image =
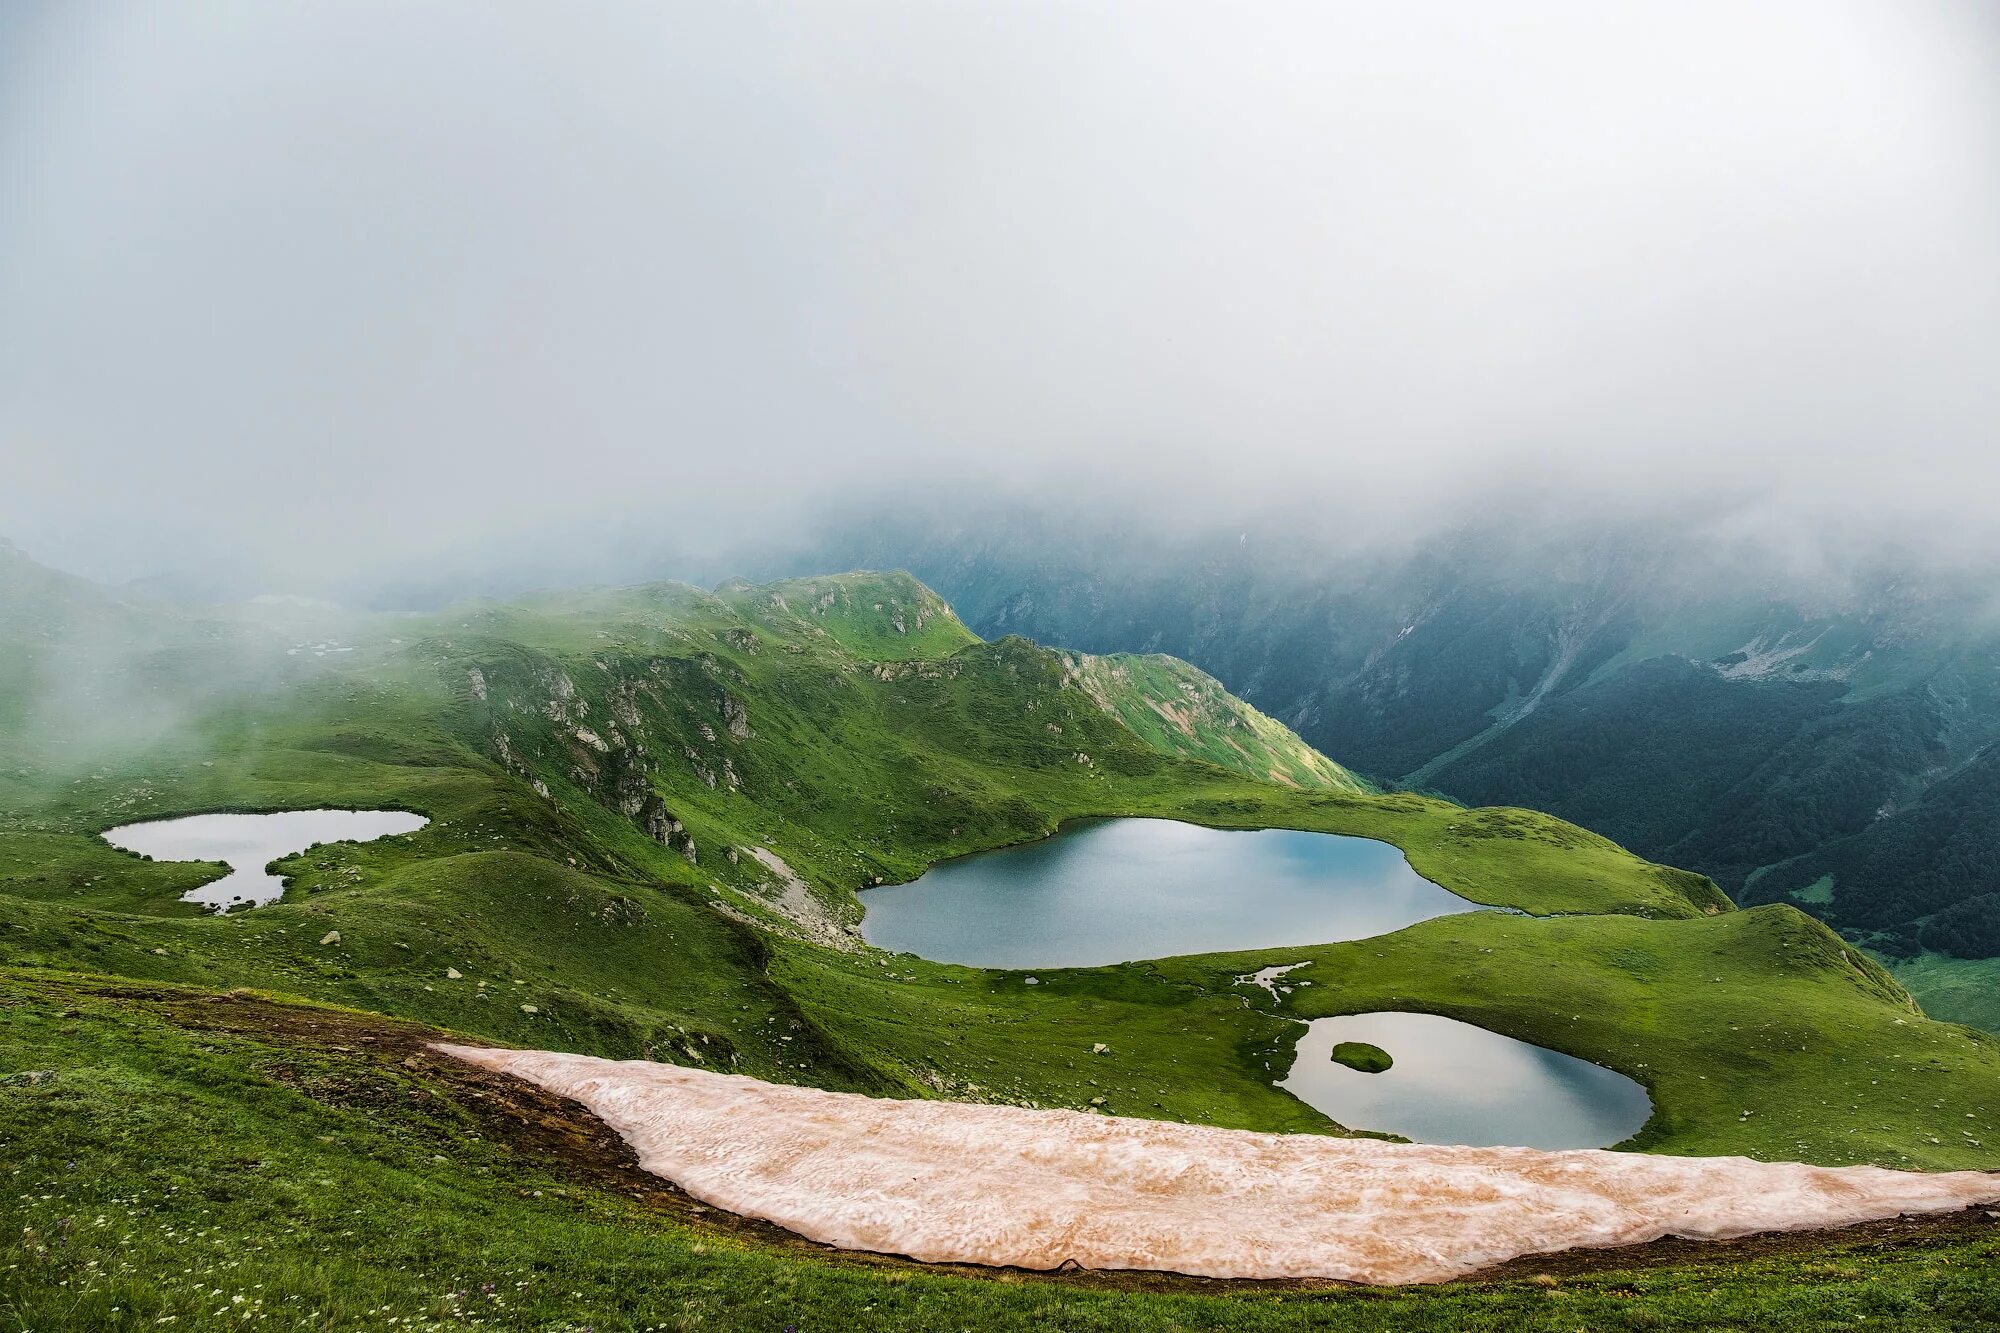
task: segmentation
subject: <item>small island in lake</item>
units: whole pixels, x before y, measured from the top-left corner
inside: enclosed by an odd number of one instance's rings
[[[1332,1060],[1354,1070],[1365,1073],[1379,1073],[1388,1070],[1393,1065],[1393,1058],[1383,1049],[1370,1043],[1358,1041],[1345,1041],[1333,1046],[1330,1053]]]

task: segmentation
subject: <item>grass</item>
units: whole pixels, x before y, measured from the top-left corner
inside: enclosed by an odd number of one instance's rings
[[[1367,783],[1304,743],[1287,728],[1227,692],[1219,682],[1180,659],[1158,654],[1097,656],[1073,653],[1065,659],[1087,691],[1147,744],[1165,753],[1179,754],[1247,772],[1288,786],[1350,792],[1371,791]]]
[[[1938,1169],[1992,1169],[2000,1153],[2000,1103],[1991,1094],[2000,1076],[2000,1036],[1925,1018],[1882,971],[1813,918],[1781,905],[1677,923],[1616,916],[1540,920],[1488,914],[1435,918],[1388,936],[1342,944],[1176,960],[1154,965],[1168,980],[1213,987],[1259,966],[1307,961],[1275,1011],[1301,1019],[1377,1010],[1434,1012],[1605,1065],[1646,1084],[1656,1112],[1628,1147],[1661,1152]]]
[[[1330,1054],[1332,1060],[1358,1072],[1371,1073],[1383,1072],[1393,1067],[1393,1057],[1380,1047],[1364,1042],[1349,1041],[1338,1043],[1332,1047]]]
[[[2000,1257],[2000,1230],[1974,1216],[1728,1245],[1674,1246],[1528,1260],[1483,1279],[1402,1291],[1321,1284],[1231,1284],[1157,1276],[990,1273],[831,1252],[771,1229],[710,1211],[635,1169],[617,1141],[571,1105],[428,1054],[425,1031],[372,1016],[116,981],[12,974],[0,978],[0,1070],[53,1070],[52,1079],[0,1078],[0,1157],[7,1241],[0,1259],[0,1312],[23,1328],[112,1330],[281,1328],[786,1329],[1649,1329],[1888,1323],[1911,1329],[1967,1328],[2000,1319],[1990,1268]]]
[[[1941,1019],[1981,1028],[1991,1032],[2000,1032],[2000,958],[1968,960],[1928,952],[1916,958],[1887,963],[1890,973],[1918,1000],[1926,1012]]]
[[[303,1327],[483,1320],[505,1326],[1370,1327],[1703,1326],[1704,1315],[1752,1322],[1984,1310],[1962,1267],[1991,1255],[1983,1232],[1913,1231],[1883,1248],[1827,1238],[1718,1265],[1710,1247],[1649,1275],[1462,1284],[1418,1294],[1241,1287],[1142,1279],[1052,1282],[844,1258],[705,1213],[627,1169],[571,1177],[591,1123],[422,1056],[406,1022],[514,1045],[660,1059],[877,1095],[962,1097],[1272,1130],[1331,1132],[1339,1127],[1274,1086],[1303,1018],[1386,1007],[1443,1013],[1623,1070],[1649,1086],[1657,1111],[1634,1147],[1898,1165],[1990,1166],[2000,1073],[1994,1037],[1923,1018],[1891,978],[1789,906],[1734,913],[1713,885],[1539,813],[1259,780],[1283,736],[1233,749],[1243,719],[1212,699],[1180,726],[1155,706],[1181,683],[1158,662],[1081,685],[1073,660],[1022,641],[975,642],[928,591],[899,575],[854,575],[765,587],[611,589],[344,624],[351,655],[236,672],[253,686],[174,696],[173,725],[122,747],[0,732],[0,1072],[55,1069],[54,1081],[0,1079],[11,1238],[1,1306],[29,1327],[241,1326],[243,1307]],[[1444,917],[1377,940],[1036,973],[974,970],[822,943],[859,915],[854,888],[913,877],[938,859],[1050,833],[1068,818],[1124,814],[1353,834],[1394,842],[1422,874],[1474,901],[1521,910]],[[226,917],[199,913],[177,897],[221,868],[150,862],[106,847],[96,831],[141,817],[324,804],[413,809],[433,821],[417,834],[288,857],[283,901]],[[1258,965],[1311,961],[1283,1002],[1233,980]],[[199,630],[147,621],[148,662]],[[241,987],[336,1009],[224,998]],[[781,857],[804,881],[797,892],[752,852]]]

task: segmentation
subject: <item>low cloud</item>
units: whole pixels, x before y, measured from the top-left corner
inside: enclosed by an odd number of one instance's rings
[[[1307,4],[676,6],[465,4],[12,5],[0,23],[0,529],[45,558],[104,577],[188,574],[271,588],[445,584],[504,567],[525,581],[716,552],[880,505],[941,514],[1007,497],[1121,525],[1226,527],[1260,515],[1372,542],[1513,505],[1549,515],[1690,514],[1808,563],[1865,544],[1980,561],[2000,453],[2000,24],[1975,3]]]

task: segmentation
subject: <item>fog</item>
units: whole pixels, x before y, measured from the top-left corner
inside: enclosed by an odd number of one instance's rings
[[[1544,523],[1667,516],[1810,567],[1820,549],[1878,545],[1983,561],[2000,456],[2000,17],[1982,3],[1302,3],[714,4],[16,3],[0,10],[0,531],[43,560],[104,579],[170,577],[247,592],[458,583],[498,569],[529,582],[712,566],[743,544],[806,540],[817,523],[891,507],[936,519],[1000,503],[1049,506],[1108,533],[1279,521],[1356,543],[1398,539],[1510,505]]]

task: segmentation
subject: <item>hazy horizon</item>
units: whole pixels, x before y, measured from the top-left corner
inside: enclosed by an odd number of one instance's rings
[[[1805,570],[1861,550],[1985,567],[2000,457],[2000,17],[1977,3],[1786,3],[1761,4],[1278,5],[1247,12],[1195,4],[730,6],[10,5],[0,25],[0,530],[41,560],[93,576],[361,589],[517,567],[522,577],[670,573],[880,509],[936,520],[1011,506],[1135,534],[1268,523],[1365,548],[1512,511],[1594,527],[1688,522],[1692,540],[1756,543]]]

